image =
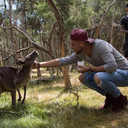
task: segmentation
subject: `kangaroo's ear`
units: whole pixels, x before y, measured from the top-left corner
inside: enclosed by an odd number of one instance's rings
[[[22,66],[20,65],[24,65],[25,62],[24,61],[22,58],[18,58],[16,61],[16,64]]]

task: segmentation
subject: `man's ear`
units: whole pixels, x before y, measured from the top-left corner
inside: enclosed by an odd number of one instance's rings
[[[84,46],[84,41],[82,41],[80,42],[81,46]]]
[[[23,65],[24,65],[25,62],[24,61],[22,58],[19,58],[16,60],[16,64],[20,66]]]

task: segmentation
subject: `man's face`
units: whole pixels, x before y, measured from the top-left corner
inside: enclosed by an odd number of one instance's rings
[[[71,49],[73,49],[76,54],[78,54],[82,52],[83,48],[83,44],[84,42],[83,41],[79,41],[71,40]]]

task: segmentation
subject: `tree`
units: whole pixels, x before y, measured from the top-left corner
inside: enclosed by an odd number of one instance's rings
[[[2,56],[4,65],[10,64],[10,66],[14,66],[14,62],[17,55],[20,53],[20,56],[25,56],[29,50],[36,49],[41,53],[39,57],[39,61],[45,61],[50,59],[57,58],[69,55],[73,52],[70,49],[70,33],[74,28],[78,28],[87,29],[89,37],[94,38],[96,27],[100,24],[101,19],[108,7],[112,2],[111,0],[105,0],[107,1],[99,0],[45,0],[21,0],[23,1],[15,0],[4,0],[1,6],[4,12],[0,11],[1,25],[0,33],[1,55]],[[98,35],[98,38],[105,40],[109,42],[111,38],[116,49],[121,51],[123,43],[123,36],[119,32],[119,27],[113,29],[113,34],[111,34],[112,22],[119,24],[121,17],[125,15],[125,8],[126,0],[116,1],[112,8],[108,12]],[[68,78],[65,82],[65,86],[66,84],[69,89],[70,83]],[[66,74],[67,79],[69,74]]]
[[[61,57],[64,57],[65,55],[65,49],[64,34],[64,25],[63,18],[59,11],[55,5],[52,0],[46,0],[49,5],[53,11],[57,21],[57,23],[59,27],[59,33],[58,40],[61,45]],[[65,81],[65,89],[69,89],[71,84],[70,81],[70,80],[67,67],[66,66],[61,69],[63,69],[63,73]]]

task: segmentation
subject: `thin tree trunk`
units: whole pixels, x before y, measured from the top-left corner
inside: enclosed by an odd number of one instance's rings
[[[112,22],[111,31],[110,40],[110,44],[114,45],[113,44],[113,33],[114,25],[113,27],[114,20],[114,16],[113,14]]]
[[[103,24],[103,22],[110,8],[113,6],[116,1],[117,0],[114,0],[109,6],[104,14],[101,19],[99,26],[96,28],[95,35],[94,39],[96,39],[98,35]]]
[[[3,67],[3,64],[1,54],[0,57],[0,67]]]
[[[64,57],[65,55],[65,48],[64,33],[64,24],[62,16],[57,8],[52,0],[46,0],[46,1],[49,5],[53,11],[57,21],[57,23],[59,27],[59,38],[58,36],[59,40],[58,39],[59,43],[60,45],[61,43],[61,57]],[[65,82],[65,89],[68,90],[69,89],[71,85],[70,78],[69,76],[67,67],[66,66],[62,68]]]

